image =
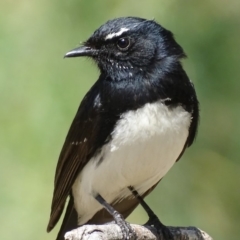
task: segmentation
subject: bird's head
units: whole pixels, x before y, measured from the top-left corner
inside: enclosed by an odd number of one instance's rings
[[[163,59],[169,58],[176,61],[185,56],[183,50],[175,40],[171,32],[165,29],[153,20],[149,20],[133,17],[124,17],[108,21],[94,32],[92,36],[81,46],[72,50],[65,55],[65,57],[74,57],[87,56],[93,58],[97,63],[100,70],[108,75],[110,75],[112,79],[123,79],[131,77],[140,72],[148,71],[156,65],[160,66]]]

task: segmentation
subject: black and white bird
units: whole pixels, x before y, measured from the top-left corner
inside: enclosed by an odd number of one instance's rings
[[[193,142],[196,135],[199,116],[198,102],[193,85],[184,70],[180,61],[186,55],[181,47],[174,39],[173,34],[154,21],[135,17],[124,17],[109,21],[96,30],[90,38],[81,46],[67,53],[65,57],[75,57],[86,56],[92,58],[96,63],[100,71],[100,75],[98,79],[83,99],[70,128],[59,158],[56,170],[50,218],[47,231],[51,231],[58,221],[63,211],[67,199],[69,199],[65,215],[57,240],[63,239],[65,232],[84,224],[101,224],[114,221],[121,227],[124,239],[130,239],[134,234],[130,226],[125,220],[139,203],[144,207],[150,218],[148,223],[166,228],[142,199],[152,191],[173,165]]]

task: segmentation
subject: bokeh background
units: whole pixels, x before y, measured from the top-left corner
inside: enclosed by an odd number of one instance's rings
[[[239,142],[240,124],[240,0],[221,1],[217,0],[202,1],[176,0],[151,0],[145,1],[127,0],[123,1],[103,0],[94,1],[82,0],[56,1],[36,0],[7,1],[1,0],[0,29],[0,185],[0,227],[1,239],[8,240],[16,239],[21,240],[54,240],[60,224],[49,235],[45,231],[49,216],[53,185],[53,178],[58,156],[69,127],[82,98],[97,78],[98,71],[91,61],[84,59],[63,59],[64,54],[89,37],[92,32],[107,20],[121,16],[138,16],[155,20],[174,32],[176,39],[184,48],[188,56],[184,63],[185,68],[195,85],[201,105],[201,121],[197,140],[147,199],[162,221],[167,225],[180,226],[197,226],[206,231],[217,240],[238,240],[240,231],[240,146]],[[148,219],[140,206],[129,218],[130,222],[143,223]]]

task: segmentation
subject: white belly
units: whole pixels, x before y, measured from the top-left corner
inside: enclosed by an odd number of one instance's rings
[[[89,161],[77,178],[73,186],[73,193],[75,201],[75,206],[79,216],[79,225],[87,222],[102,206],[92,197],[98,192],[107,202],[111,203],[117,199],[120,199],[131,195],[130,191],[126,187],[133,186],[140,194],[145,192],[156,183],[165,175],[175,162],[182,150],[186,141],[191,120],[191,115],[180,106],[170,109],[159,101],[151,104],[146,104],[141,108],[135,111],[130,111],[122,115],[116,126],[112,136],[112,140],[104,146],[101,153],[97,156]],[[98,160],[103,159],[98,166]]]

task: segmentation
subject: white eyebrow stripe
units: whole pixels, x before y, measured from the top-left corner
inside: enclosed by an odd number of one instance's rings
[[[113,37],[117,37],[121,35],[123,33],[129,31],[129,29],[127,28],[122,28],[117,32],[108,34],[105,38],[105,40],[112,39]]]

